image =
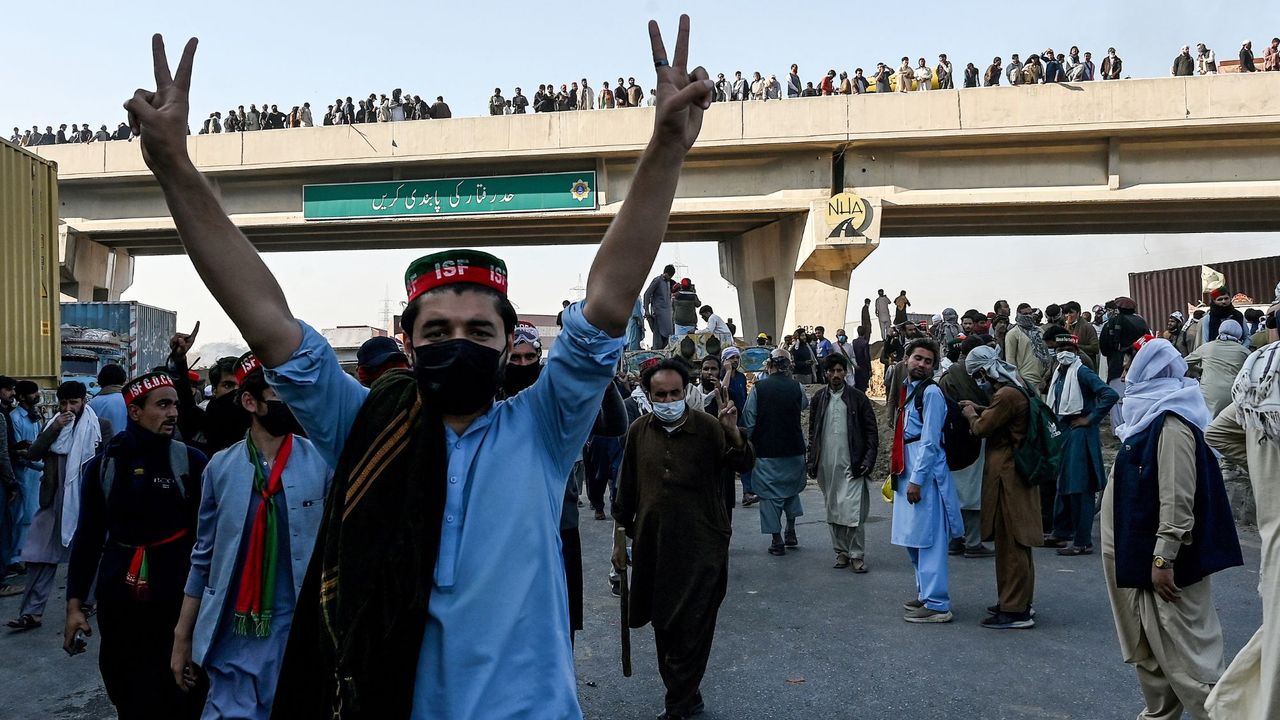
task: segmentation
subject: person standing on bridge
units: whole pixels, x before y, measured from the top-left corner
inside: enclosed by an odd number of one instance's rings
[[[674,265],[665,265],[662,273],[651,280],[643,295],[644,313],[654,337],[652,346],[653,350],[664,350],[669,340],[674,334],[673,305],[673,280],[675,273]]]
[[[267,379],[292,409],[335,474],[313,561],[300,593],[275,699],[276,717],[472,717],[581,716],[574,675],[559,521],[566,480],[621,357],[621,338],[636,296],[663,240],[685,156],[697,138],[712,89],[704,68],[687,68],[689,19],[682,15],[675,53],[669,58],[656,22],[649,25],[658,96],[652,138],[637,164],[630,193],[602,241],[587,283],[586,300],[565,312],[564,327],[536,383],[511,401],[494,402],[516,325],[504,262],[486,253],[465,249],[433,253],[413,262],[405,274],[408,305],[403,317],[407,341],[415,349],[414,373],[390,373],[370,391],[344,372],[322,335],[293,317],[279,284],[244,235],[232,223],[187,153],[186,128],[195,39],[190,40],[172,77],[159,34],[152,38],[157,90],[139,91],[126,104],[132,126],[139,128],[144,158],[161,185],[182,241],[205,283],[267,369]],[[526,482],[508,483],[512,467],[523,468]],[[494,561],[519,555],[519,564]]]
[[[1171,76],[1181,77],[1192,76],[1194,73],[1196,65],[1196,60],[1191,56],[1189,46],[1183,46],[1179,55],[1175,57],[1171,70]]]

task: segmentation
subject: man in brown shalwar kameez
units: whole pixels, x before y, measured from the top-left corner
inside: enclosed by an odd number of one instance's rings
[[[745,473],[755,464],[751,447],[737,425],[737,410],[724,389],[720,388],[718,420],[710,414],[687,409],[684,396],[689,383],[688,373],[681,361],[669,359],[645,371],[641,381],[654,410],[633,423],[628,431],[613,516],[616,522],[613,563],[619,571],[626,567],[626,537],[633,538],[629,626],[635,628],[653,624],[659,671],[667,690],[663,718],[685,718],[705,710],[699,688],[710,653],[718,609],[726,593],[728,556],[731,527],[720,484],[722,469]]]

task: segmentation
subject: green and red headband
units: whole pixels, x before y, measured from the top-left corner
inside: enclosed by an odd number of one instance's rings
[[[122,393],[126,405],[131,405],[152,391],[165,387],[174,388],[173,379],[166,373],[156,371],[142,375],[128,382],[123,388]]]
[[[503,297],[507,297],[508,285],[507,269],[504,262],[495,256],[477,250],[451,250],[431,254],[420,258],[411,263],[404,275],[408,302],[412,302],[419,296],[436,288],[459,283],[476,284],[495,290]]]
[[[238,360],[235,367],[235,376],[238,385],[242,385],[248,376],[262,368],[261,363],[252,352],[243,354]]]

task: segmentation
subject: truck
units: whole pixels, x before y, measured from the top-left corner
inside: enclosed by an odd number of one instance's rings
[[[169,340],[176,333],[177,321],[175,312],[132,301],[76,302],[61,303],[61,318],[62,380],[78,380],[93,388],[98,371],[107,363],[121,364],[130,378],[166,363],[169,353]]]

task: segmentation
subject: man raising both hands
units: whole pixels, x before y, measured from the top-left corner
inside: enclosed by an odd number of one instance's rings
[[[186,153],[188,98],[196,40],[189,41],[171,78],[161,37],[153,37],[157,90],[138,90],[126,106],[147,164],[159,182],[184,245],[200,277],[267,369],[267,377],[335,471],[315,549],[298,601],[274,706],[274,717],[451,718],[579,717],[558,528],[564,483],[621,353],[626,322],[665,232],[684,157],[698,136],[712,86],[703,68],[687,71],[689,20],[682,16],[675,51],[670,63],[656,22],[649,25],[657,81],[655,131],[636,168],[630,195],[602,240],[589,276],[586,299],[564,311],[564,328],[536,384],[510,401],[493,402],[511,346],[517,316],[507,297],[507,266],[489,254],[467,250],[434,253],[412,263],[405,274],[408,304],[402,317],[415,368],[389,372],[368,390],[342,371],[332,350],[315,329],[293,318],[283,292],[250,243],[228,217]],[[526,467],[529,482],[510,483],[509,467]],[[520,557],[519,563],[493,562],[501,557]]]

